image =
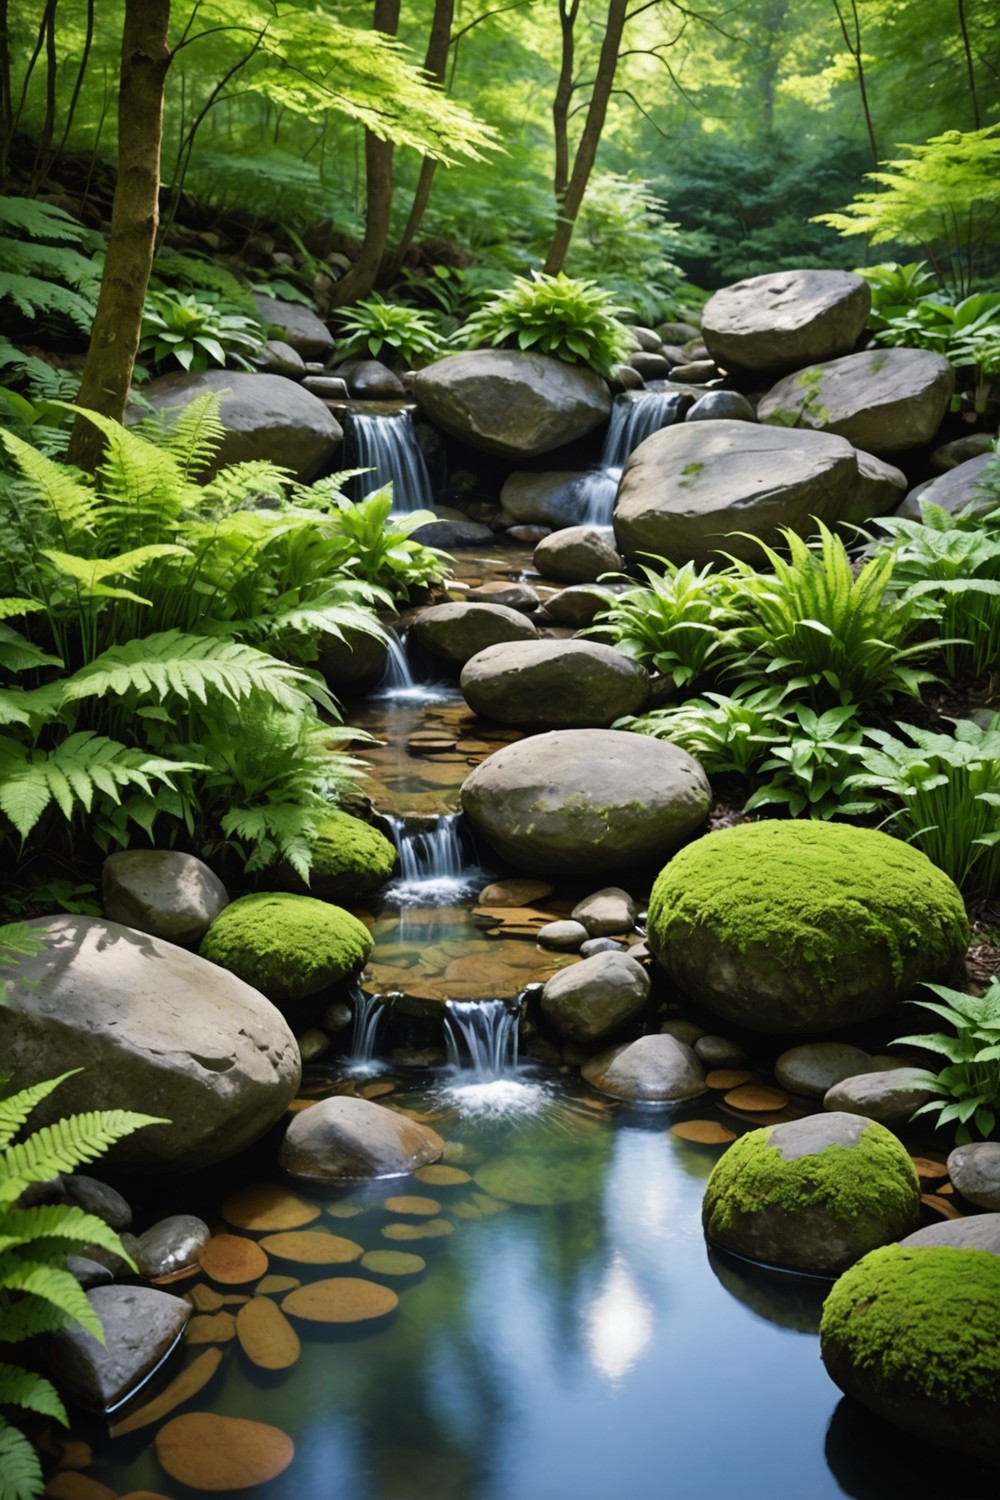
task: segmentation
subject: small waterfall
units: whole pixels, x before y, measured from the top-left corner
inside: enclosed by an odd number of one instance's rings
[[[424,457],[419,445],[410,412],[405,410],[374,415],[351,412],[346,418],[353,467],[372,470],[358,481],[366,494],[391,482],[393,489],[393,514],[400,515],[429,507],[432,503],[432,487]]]
[[[456,689],[450,684],[438,681],[417,681],[407,650],[408,631],[404,630],[401,635],[389,630],[386,637],[387,647],[386,667],[382,677],[374,690],[373,696],[399,703],[422,704],[440,703],[456,696]]]
[[[627,459],[639,444],[653,433],[678,421],[684,402],[682,394],[676,391],[645,390],[616,395],[599,466],[584,475],[575,485],[580,507],[579,524],[611,526],[615,500],[622,470]]]
[[[399,906],[446,906],[465,899],[483,879],[483,869],[466,864],[461,833],[461,814],[449,814],[433,817],[407,819],[387,814],[386,819],[399,854],[400,874],[383,893],[388,901]]]
[[[501,1000],[449,1001],[445,1005],[444,1028],[448,1063],[467,1074],[471,1071],[480,1081],[492,1081],[509,1075],[517,1069],[520,1007]]]
[[[357,985],[353,985],[350,997],[353,1010],[353,1018],[349,1052],[345,1059],[345,1071],[349,1074],[366,1074],[380,1071],[384,1065],[376,1057],[375,1051],[379,1032],[388,1014],[389,1004],[383,995],[366,993]]]

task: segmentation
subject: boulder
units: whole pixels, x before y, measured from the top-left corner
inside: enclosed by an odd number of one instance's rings
[[[851,353],[864,329],[871,304],[870,288],[864,279],[851,273],[833,270],[796,269],[748,278],[715,292],[702,311],[702,336],[713,358],[724,366],[776,374]]]
[[[668,378],[675,364],[659,347],[656,351],[638,351],[629,356],[626,363],[638,373],[643,381],[660,380]]]
[[[405,397],[406,392],[402,379],[376,358],[352,361],[346,380],[349,396],[363,400],[391,400]]]
[[[855,1076],[867,1071],[877,1071],[881,1066],[871,1055],[859,1047],[844,1042],[810,1042],[798,1045],[782,1053],[775,1062],[774,1071],[776,1082],[788,1092],[809,1098],[822,1099],[829,1089],[846,1078]]]
[[[515,459],[544,453],[573,442],[598,427],[610,415],[610,395],[605,381],[586,366],[572,366],[545,355],[484,348],[447,357],[415,373],[412,392],[427,417],[436,425],[477,449]]]
[[[949,1155],[947,1163],[948,1173],[957,1192],[969,1202],[992,1213],[1000,1213],[1000,1142],[985,1141],[958,1146]]]
[[[685,418],[687,422],[711,420],[734,420],[748,422],[757,422],[757,416],[754,408],[745,396],[736,391],[724,390],[713,390],[698,398],[687,411]]]
[[[397,858],[396,846],[370,823],[338,809],[330,812],[318,823],[311,844],[312,862],[308,892],[323,901],[351,905],[367,897],[391,877]],[[307,889],[291,868],[282,871],[290,888],[300,894]]]
[[[537,592],[529,585],[505,579],[496,579],[470,588],[465,596],[465,602],[493,604],[512,609],[525,613],[532,613],[538,609],[541,601]]]
[[[557,528],[567,526],[578,520],[581,513],[581,501],[578,491],[579,482],[583,476],[580,471],[563,471],[540,473],[515,471],[508,476],[502,487],[500,497],[504,515],[516,524],[538,524]]]
[[[581,1069],[582,1076],[595,1089],[608,1096],[642,1104],[675,1103],[696,1097],[705,1092],[704,1071],[690,1047],[666,1034],[653,1034],[600,1052],[585,1062]]]
[[[610,608],[613,597],[610,592],[595,585],[581,584],[566,587],[552,594],[545,602],[543,614],[546,621],[578,629],[591,625],[598,614]]]
[[[132,1222],[132,1208],[124,1197],[108,1185],[85,1174],[75,1173],[62,1179],[64,1190],[63,1201],[96,1216],[116,1231],[128,1229]]]
[[[265,461],[288,468],[300,482],[308,482],[330,465],[342,442],[343,430],[324,403],[294,381],[278,375],[253,374],[226,370],[208,370],[193,372],[180,371],[154,379],[143,388],[144,396],[158,412],[184,406],[209,390],[221,396],[220,416],[225,432],[221,446],[205,472],[213,474],[226,465],[248,461]]]
[[[534,566],[542,576],[569,583],[592,583],[607,573],[621,571],[622,560],[608,535],[599,528],[581,525],[562,528],[539,541],[533,553]]]
[[[448,550],[490,547],[495,539],[490,526],[464,518],[450,517],[427,522],[415,528],[408,533],[409,540],[431,547]]]
[[[692,1046],[695,1054],[706,1069],[728,1069],[743,1066],[746,1061],[745,1051],[739,1043],[728,1037],[714,1034],[708,1034],[697,1039]]]
[[[869,453],[857,450],[855,454],[857,465],[857,480],[847,503],[841,511],[840,520],[844,525],[864,526],[872,518],[888,514],[895,510],[906,492],[908,481],[906,476],[901,470]]]
[[[648,552],[680,563],[691,559],[699,565],[717,559],[720,549],[747,560],[762,561],[754,537],[772,545],[780,540],[779,529],[787,527],[805,536],[814,533],[816,518],[832,525],[849,510],[859,478],[855,450],[843,439],[820,433],[781,430],[740,421],[721,420],[708,423],[680,424],[653,434],[635,449],[623,469],[614,516],[614,530],[620,550],[630,560]]]
[[[281,340],[269,339],[265,346],[264,356],[258,366],[260,373],[274,374],[297,380],[303,379],[306,375],[305,361],[293,346]]]
[[[348,1096],[326,1098],[295,1115],[287,1131],[279,1155],[280,1169],[298,1180],[333,1184],[406,1175],[441,1158],[445,1144],[437,1132],[375,1102]]]
[[[928,1086],[926,1070],[902,1065],[898,1068],[874,1070],[845,1078],[830,1087],[824,1097],[824,1108],[862,1115],[885,1124],[905,1124],[921,1106],[936,1097],[935,1091]]]
[[[378,685],[386,670],[388,658],[388,647],[385,637],[347,626],[341,638],[326,633],[319,640],[319,657],[316,666],[337,696],[363,695]]]
[[[501,748],[481,762],[466,779],[461,792],[462,805],[471,822],[512,865],[529,873],[594,875],[641,866],[664,857],[688,838],[705,818],[712,800],[708,780],[697,761],[678,747],[656,739],[612,730],[571,729],[536,735]]]
[[[310,896],[263,892],[246,895],[231,903],[212,925],[198,950],[201,957],[240,977],[282,1005],[297,1002],[360,970],[368,960],[374,943],[365,924],[341,908]]]
[[[945,472],[973,458],[992,455],[995,437],[987,432],[970,433],[942,444],[935,449],[930,457],[931,468],[938,474]]]
[[[301,304],[289,302],[256,293],[254,299],[260,319],[266,326],[279,328],[285,342],[305,361],[328,360],[335,347],[335,340],[327,327],[313,310]]]
[[[884,1015],[919,982],[951,982],[961,973],[969,931],[964,903],[953,882],[912,846],[877,831],[831,822],[771,820],[715,831],[680,851],[657,877],[649,904],[648,942],[677,987],[714,1013],[757,1030],[779,1033],[822,1032]]]
[[[500,605],[457,602],[432,606],[421,611],[414,620],[412,627],[414,638],[429,655],[459,668],[480,651],[503,642],[538,640],[538,632],[534,624],[520,611]]]
[[[759,422],[789,428],[803,428],[839,435],[858,448],[879,456],[904,452],[933,442],[947,409],[956,382],[953,368],[945,357],[919,348],[874,349],[819,364],[814,364],[782,379],[763,397],[758,407]]]
[[[229,900],[225,887],[209,867],[195,856],[177,851],[136,849],[117,851],[106,858],[102,868],[102,893],[105,915],[111,920],[178,944],[196,946]]]
[[[345,381],[341,377],[326,375],[306,375],[302,382],[303,388],[312,394],[326,402],[336,401],[341,402],[348,398],[348,389]]]
[[[994,1466],[1000,1461],[1000,1259],[979,1250],[888,1245],[865,1256],[839,1279],[825,1302],[820,1329],[821,1355],[828,1374],[843,1391],[922,1444],[929,1440]]]
[[[921,1189],[913,1163],[899,1140],[886,1127],[853,1114],[831,1112],[752,1130],[729,1146],[709,1176],[703,1201],[703,1227],[709,1240],[722,1248],[764,1264],[814,1274],[837,1275],[869,1251],[909,1232],[918,1222]]]
[[[571,920],[557,920],[543,924],[536,933],[536,941],[539,946],[557,951],[577,952],[587,940],[587,930],[581,923]]]
[[[114,1285],[94,1287],[86,1293],[87,1301],[103,1327],[103,1343],[80,1325],[59,1329],[48,1338],[48,1359],[63,1394],[72,1402],[98,1414],[110,1413],[141,1387],[171,1353],[191,1315],[191,1308],[182,1298],[148,1287]]]
[[[689,384],[695,386],[704,385],[720,377],[721,372],[714,360],[706,358],[692,358],[683,362],[674,364],[668,378],[673,382]]]
[[[899,503],[896,514],[909,519],[920,520],[922,503],[930,503],[954,515],[971,503],[975,508],[972,514],[983,515],[1000,506],[1000,493],[989,494],[982,486],[986,470],[993,461],[993,454],[985,454],[964,461],[930,482],[918,486]]]
[[[14,1091],[76,1068],[83,1069],[36,1108],[31,1121],[40,1125],[85,1110],[125,1109],[163,1117],[172,1123],[145,1127],[112,1148],[115,1168],[133,1172],[186,1172],[227,1159],[255,1141],[280,1119],[298,1088],[301,1068],[296,1041],[279,1011],[256,989],[182,948],[101,918],[61,916],[33,920],[29,925],[43,941],[38,955],[19,958],[7,971],[7,1005],[0,1009],[0,1051]]]
[[[1000,1212],[985,1212],[974,1216],[940,1221],[917,1230],[902,1239],[901,1244],[906,1249],[942,1248],[977,1249],[1000,1257]]]
[[[469,659],[461,671],[460,687],[467,704],[478,715],[500,723],[552,727],[605,727],[621,716],[638,713],[648,697],[649,677],[645,668],[612,647],[581,640],[512,641],[487,648]]]
[[[592,893],[576,904],[571,914],[574,919],[582,923],[591,937],[600,937],[631,932],[636,925],[637,907],[629,892],[619,887],[606,887]]]
[[[647,970],[624,953],[605,952],[596,954],[558,972],[545,982],[540,1001],[542,1011],[560,1035],[580,1043],[591,1043],[614,1031],[641,1011],[649,997],[650,981]]]

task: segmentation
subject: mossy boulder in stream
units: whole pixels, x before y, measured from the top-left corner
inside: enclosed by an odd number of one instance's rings
[[[657,877],[649,905],[648,939],[651,950],[679,988],[723,1018],[760,1030],[778,1033],[815,1033],[870,1019],[887,1012],[919,982],[950,982],[959,976],[970,932],[962,898],[953,882],[912,846],[878,832],[835,823],[773,820],[713,832],[679,852]]]
[[[752,1131],[730,1146],[710,1174],[703,1202],[703,1224],[707,1237],[718,1246],[756,1261],[788,1269],[821,1274],[838,1274],[870,1250],[910,1232],[917,1222],[920,1200],[919,1179],[906,1149],[886,1127],[855,1115],[831,1112]]]
[[[200,956],[237,975],[278,1003],[296,1002],[323,989],[363,967],[372,950],[372,937],[363,923],[343,909],[311,897],[279,893],[250,894],[231,903],[213,923],[199,949]]]
[[[338,809],[332,811],[319,822],[311,842],[312,865],[310,872],[309,893],[327,902],[354,902],[364,898],[388,880],[395,866],[397,855],[395,845],[371,824]],[[297,875],[289,869],[283,872],[291,890],[304,893],[305,887]]]
[[[979,1249],[886,1247],[873,1250],[839,1278],[824,1306],[820,1330],[822,1358],[829,1375],[844,1392],[923,1443],[927,1438],[994,1465],[1000,1458],[1000,1257]]]

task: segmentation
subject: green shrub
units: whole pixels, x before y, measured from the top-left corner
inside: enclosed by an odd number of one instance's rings
[[[521,277],[484,304],[457,333],[453,342],[466,349],[487,345],[543,353],[570,363],[582,363],[607,376],[615,364],[623,360],[632,349],[632,335],[618,317],[624,310],[616,305],[611,295],[592,281],[573,279],[561,273],[554,277],[533,270],[530,279]]]
[[[731,575],[713,570],[711,563],[698,572],[691,561],[678,566],[665,559],[656,558],[657,569],[640,566],[648,583],[627,588],[609,600],[608,606],[583,633],[609,637],[620,652],[670,678],[676,688],[684,687],[725,664],[734,643],[734,628],[744,618],[734,606],[734,581]]]
[[[346,340],[339,352],[343,358],[366,354],[374,358],[387,357],[404,366],[423,364],[437,358],[441,351],[442,339],[431,315],[427,312],[398,303],[390,303],[376,292],[339,314],[338,321]]]
[[[677,705],[617,721],[614,727],[661,738],[678,745],[696,758],[708,775],[735,773],[750,782],[756,767],[772,747],[783,739],[789,724],[788,718],[781,713],[784,689],[740,687],[730,697],[712,692]]]
[[[942,1097],[924,1104],[913,1116],[932,1115],[938,1127],[957,1121],[956,1138],[959,1145],[972,1141],[972,1125],[982,1138],[990,1138],[996,1130],[1000,1100],[1000,981],[994,976],[984,996],[971,995],[939,985],[924,986],[938,997],[937,1001],[916,1000],[911,1002],[937,1015],[955,1029],[954,1037],[940,1032],[899,1037],[895,1044],[916,1046],[945,1057],[949,1065],[937,1073],[927,1074],[927,1086]]]
[[[182,293],[167,289],[147,293],[138,356],[150,358],[155,368],[177,363],[185,370],[201,370],[211,367],[233,367],[252,372],[255,362],[264,352],[264,331],[258,317],[210,292]]]
[[[786,740],[771,746],[770,756],[758,768],[757,779],[763,782],[747,801],[743,810],[747,814],[765,807],[785,807],[794,819],[805,814],[811,818],[827,819],[867,811],[870,803],[851,803],[845,795],[847,781],[856,764],[855,755],[863,737],[853,703],[834,707],[819,715],[806,705],[798,704],[790,709],[795,722],[789,721]]]

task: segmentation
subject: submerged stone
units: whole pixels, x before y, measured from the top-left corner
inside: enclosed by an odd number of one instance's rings
[[[417,1167],[439,1160],[445,1145],[435,1131],[379,1104],[359,1098],[341,1096],[323,1100],[295,1116],[286,1133],[279,1156],[279,1166],[291,1176],[301,1180],[333,1183],[407,1175]]]

